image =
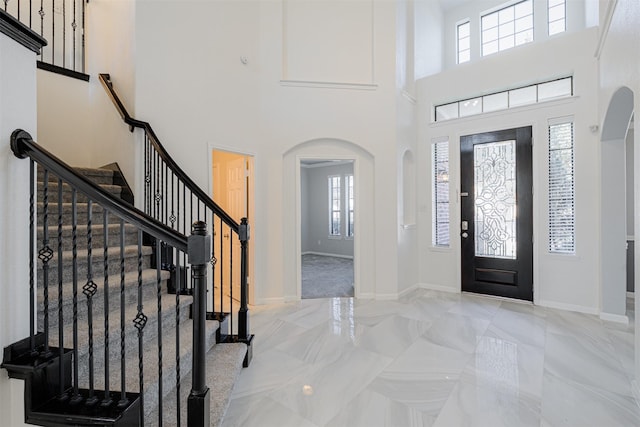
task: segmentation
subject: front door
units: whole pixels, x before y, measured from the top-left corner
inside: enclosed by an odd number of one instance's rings
[[[472,292],[533,301],[533,236],[532,213],[533,204],[532,191],[532,127],[519,128],[465,136],[461,137],[461,216],[462,290]]]

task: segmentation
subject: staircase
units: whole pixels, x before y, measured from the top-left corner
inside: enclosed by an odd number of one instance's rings
[[[168,293],[176,280],[175,270],[163,268],[166,263],[156,249],[155,242],[136,227],[104,212],[103,208],[62,182],[54,174],[37,170],[37,236],[36,249],[47,273],[38,275],[36,282],[37,324],[40,331],[45,329],[53,331],[48,337],[41,332],[35,338],[38,346],[45,349],[29,370],[14,367],[21,346],[5,349],[4,366],[12,376],[27,379],[26,422],[38,425],[119,425],[170,426],[187,425],[187,398],[191,389],[193,323],[191,319],[193,297],[187,291]],[[207,320],[205,330],[207,384],[211,388],[210,421],[214,427],[221,424],[233,385],[247,355],[247,345],[241,342],[216,343],[228,334],[217,320]],[[75,168],[76,172],[98,185],[115,198],[130,194],[118,170]],[[50,388],[58,397],[51,399],[37,388]],[[138,322],[142,310],[145,316],[142,328]]]

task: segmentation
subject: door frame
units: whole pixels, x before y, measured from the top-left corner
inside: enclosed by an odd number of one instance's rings
[[[209,175],[208,184],[208,195],[213,194],[214,185],[213,180],[213,156],[215,151],[225,152],[247,157],[251,158],[251,166],[249,174],[249,181],[247,199],[248,199],[247,214],[250,219],[249,223],[252,228],[255,223],[255,180],[256,154],[248,151],[240,151],[235,148],[219,144],[208,143],[208,147],[207,158]],[[249,295],[248,303],[252,305],[255,304],[256,289],[255,278],[255,242],[252,242],[256,233],[251,228],[250,233],[250,242],[248,246],[249,257],[248,270],[248,297]]]

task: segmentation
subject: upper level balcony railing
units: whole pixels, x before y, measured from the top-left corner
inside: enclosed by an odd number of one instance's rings
[[[85,24],[86,4],[89,0],[0,0],[0,5],[3,9],[32,30],[46,39],[49,44],[42,49],[38,62],[38,68],[55,72],[88,81],[89,77],[85,72]]]

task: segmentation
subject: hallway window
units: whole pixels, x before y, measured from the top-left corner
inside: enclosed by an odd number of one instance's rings
[[[440,140],[432,144],[432,169],[433,173],[432,200],[432,246],[445,247],[449,246],[449,153],[448,140]]]
[[[566,31],[566,13],[565,0],[548,0],[548,26],[549,36],[550,36]]]
[[[534,41],[533,16],[533,0],[526,0],[487,14],[482,16],[481,20],[482,44],[482,55],[486,56],[520,45]]]
[[[457,26],[457,60],[459,64],[470,61],[470,23],[471,22],[467,21],[462,23]]]
[[[329,214],[329,236],[341,236],[341,176],[328,176],[329,198],[329,207],[330,205]]]
[[[353,175],[345,175],[345,183],[347,212],[347,221],[346,228],[347,226],[346,235],[348,237],[353,237],[354,233],[354,200]]]
[[[575,217],[574,182],[574,144],[573,121],[556,121],[549,124],[549,194],[549,252],[554,253],[575,254]]]

